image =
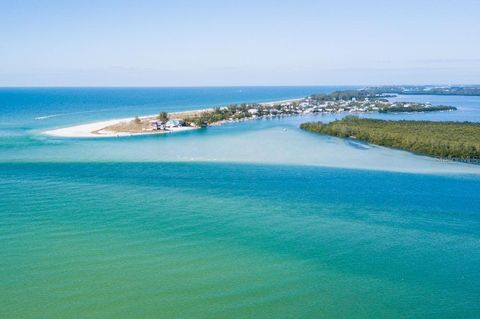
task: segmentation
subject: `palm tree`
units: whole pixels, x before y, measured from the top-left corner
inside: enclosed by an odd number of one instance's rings
[[[166,112],[160,112],[158,116],[157,115],[158,120],[163,121],[161,122],[165,122],[169,120],[168,113]]]

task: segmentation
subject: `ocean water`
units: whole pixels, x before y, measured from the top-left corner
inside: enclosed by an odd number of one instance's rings
[[[479,318],[480,306],[480,166],[437,160],[400,151],[311,134],[297,129],[304,120],[334,120],[343,114],[251,121],[178,134],[105,139],[63,139],[41,135],[43,130],[96,120],[226,104],[291,98],[338,89],[333,87],[305,88],[263,88],[101,89],[0,89],[0,318],[420,318]],[[375,117],[441,120],[480,121],[480,97],[413,97],[407,98],[457,106],[459,111],[422,114],[366,115]]]

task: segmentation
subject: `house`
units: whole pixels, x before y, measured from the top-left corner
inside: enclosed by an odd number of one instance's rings
[[[308,108],[303,112],[307,114],[309,113],[312,113],[316,111],[314,108]]]
[[[165,127],[165,122],[153,120],[151,122],[150,120],[150,125],[153,130],[165,130],[166,126]]]
[[[165,125],[167,129],[168,128],[180,127],[183,126],[185,124],[183,120],[179,120],[174,119],[167,121]]]

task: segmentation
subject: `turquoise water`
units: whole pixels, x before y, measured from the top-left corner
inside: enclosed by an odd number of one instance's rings
[[[1,115],[0,160],[0,318],[223,318],[477,318],[480,313],[480,166],[440,161],[403,152],[314,135],[297,129],[303,118],[251,121],[177,135],[85,140],[51,138],[40,134],[44,129],[108,118],[118,109],[121,115],[156,113],[154,107],[171,110],[242,101],[279,99],[307,95],[312,88],[250,88],[247,96],[232,96],[233,88],[216,88],[204,93],[201,89],[147,89],[113,90],[101,89],[73,91],[37,90],[0,90]],[[459,112],[396,115],[401,118],[442,120],[446,119],[479,121],[480,97],[427,97],[434,104],[457,104]],[[330,120],[343,115],[329,115],[310,118]],[[186,93],[191,104],[177,102]],[[102,104],[107,111],[94,112]],[[65,114],[41,119],[36,118],[57,114]],[[327,91],[334,88],[314,88]]]

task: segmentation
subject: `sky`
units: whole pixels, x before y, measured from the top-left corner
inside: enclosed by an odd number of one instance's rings
[[[422,0],[410,1],[296,0],[188,1],[182,0],[132,1],[114,0],[78,1],[20,0],[14,1],[0,0],[0,86],[225,86],[248,85],[366,85],[389,84],[480,84],[480,0]]]

